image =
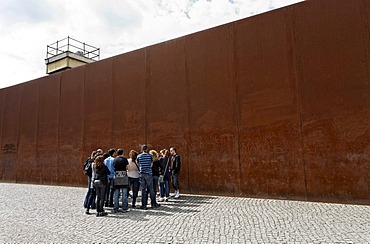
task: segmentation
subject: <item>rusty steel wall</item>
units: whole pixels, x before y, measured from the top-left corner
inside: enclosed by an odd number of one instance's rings
[[[0,139],[2,150],[0,157],[0,181],[72,185],[86,185],[86,178],[82,172],[83,160],[96,148],[124,147],[126,155],[130,149],[139,150],[139,144],[146,143],[156,150],[176,146],[182,159],[181,192],[298,199],[343,202],[370,203],[370,9],[370,2],[366,0],[311,0],[141,49],[8,88],[0,90]]]

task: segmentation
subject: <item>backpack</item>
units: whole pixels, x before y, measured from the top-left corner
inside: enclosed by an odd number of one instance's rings
[[[84,164],[83,169],[84,174],[91,177],[92,175],[92,166],[91,168],[93,161],[91,158],[87,158]]]

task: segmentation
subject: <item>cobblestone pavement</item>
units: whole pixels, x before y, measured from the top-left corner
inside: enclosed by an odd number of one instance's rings
[[[53,243],[153,243],[370,243],[370,206],[333,204],[278,200],[226,197],[183,195],[177,200],[163,203],[159,208],[147,210],[134,209],[126,213],[110,213],[111,209],[106,207],[109,216],[97,218],[94,214],[86,215],[82,206],[86,190],[85,188],[31,185],[0,183],[0,243],[19,243],[23,242],[36,243],[42,242]]]

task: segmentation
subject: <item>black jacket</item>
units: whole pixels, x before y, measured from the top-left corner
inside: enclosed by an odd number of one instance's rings
[[[171,168],[172,174],[178,174],[180,173],[181,165],[180,156],[177,154],[171,157]]]

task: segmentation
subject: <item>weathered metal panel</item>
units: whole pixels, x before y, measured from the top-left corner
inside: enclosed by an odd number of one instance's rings
[[[368,56],[369,50],[368,19],[364,18],[361,6],[367,1],[313,1],[305,3],[304,7],[298,6],[294,9],[295,35],[295,46],[298,63],[299,83],[299,90],[302,106],[302,118],[304,137],[304,158],[306,165],[308,197],[314,199],[363,199],[369,197],[370,147],[370,103],[369,69]]]
[[[186,74],[186,67],[185,38],[180,38],[153,46],[147,48],[147,107],[148,129],[147,133],[148,141],[154,149],[158,150],[165,149],[169,150],[171,146],[175,146],[182,160],[180,182],[182,190],[188,191],[189,160],[196,163],[188,158],[183,156],[188,155],[187,146],[188,122],[188,98]]]
[[[59,183],[71,185],[76,183],[80,184],[86,182],[86,178],[83,174],[81,162],[89,155],[83,155],[84,109],[84,81],[85,67],[74,68],[71,72],[63,72],[61,76],[60,101],[59,125],[58,132],[59,136],[58,143],[59,148],[58,151],[58,169],[59,167],[58,177]]]
[[[81,172],[84,159],[96,148],[124,147],[126,155],[130,149],[138,150],[142,142],[157,150],[176,145],[183,161],[180,183],[182,192],[271,197],[283,197],[327,201],[369,203],[370,181],[370,2],[366,0],[330,0],[324,1],[312,0],[138,50],[24,84],[0,90],[0,139],[2,150],[0,157],[0,179],[4,181],[19,181],[85,185],[86,178]]]
[[[3,146],[2,141],[2,132],[4,117],[3,113],[4,109],[5,90],[6,89],[0,89],[0,145],[1,149],[2,149]],[[3,156],[3,151],[1,150],[0,155],[0,179],[1,181],[3,179],[4,167],[5,169],[4,164],[2,160]]]
[[[235,105],[239,107],[240,114],[239,125],[240,132],[241,190],[245,194],[268,196],[274,195],[278,196],[305,195],[304,169],[302,159],[302,149],[300,120],[295,71],[293,43],[293,27],[291,23],[290,8],[286,8],[279,11],[274,11],[266,15],[259,15],[246,20],[235,22],[235,43],[237,94],[238,101]]]
[[[132,52],[113,58],[113,72],[112,76],[113,90],[112,94],[113,98],[113,120],[112,145],[110,146],[116,148],[121,147],[123,148],[126,156],[128,157],[129,150],[133,149],[139,152],[141,144],[147,143],[146,138],[146,69],[145,48],[137,51]]]
[[[19,139],[20,112],[21,96],[21,86],[17,85],[4,90],[4,102],[2,132],[2,159],[3,175],[2,179],[5,181],[16,181],[17,171],[18,170],[17,163]]]
[[[16,177],[17,182],[40,183],[40,175],[39,164],[37,160],[37,136],[38,114],[39,92],[39,82],[36,80],[23,84],[21,87],[21,104],[20,119],[19,138],[18,155]]]
[[[39,95],[37,141],[37,158],[40,177],[40,182],[44,184],[54,184],[58,183],[58,176],[60,169],[58,166],[58,137],[59,117],[60,95],[60,81],[61,73],[39,79]]]
[[[93,63],[85,66],[84,97],[84,150],[85,158],[90,155],[92,151],[101,148],[105,150],[112,146],[112,126],[113,98],[112,75],[112,59],[107,59],[100,62]]]
[[[186,37],[186,62],[187,66],[189,102],[188,106],[189,112],[189,136],[188,140],[189,146],[189,153],[187,156],[190,162],[189,172],[190,190],[193,192],[211,192],[215,193],[228,192],[231,194],[239,192],[239,165],[236,116],[234,103],[235,83],[233,37],[233,25],[225,25],[195,34]]]

